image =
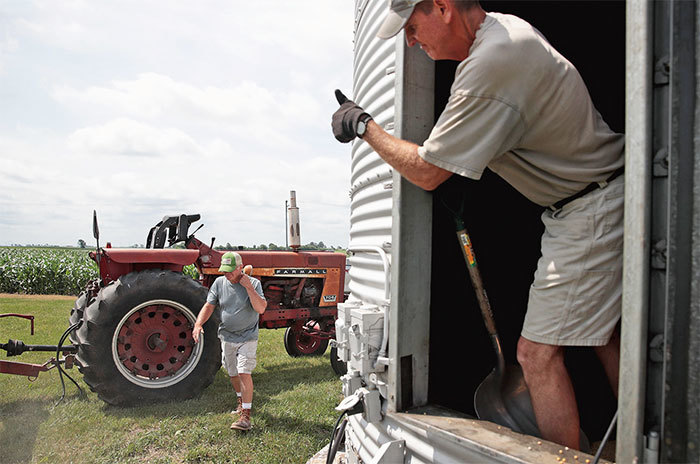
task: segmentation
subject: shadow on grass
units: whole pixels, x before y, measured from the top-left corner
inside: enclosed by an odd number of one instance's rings
[[[156,403],[129,407],[113,406],[103,403],[102,410],[105,414],[117,417],[151,417],[161,419],[175,416],[196,418],[208,414],[219,414],[230,410],[235,402],[235,395],[226,372],[222,369],[217,372],[213,383],[203,391],[201,395],[185,401]],[[311,386],[329,381],[338,380],[329,363],[312,366],[301,365],[297,362],[291,361],[266,366],[265,370],[253,372],[255,396],[253,401],[262,404],[272,397],[280,393],[293,390],[301,383]]]
[[[294,389],[295,386],[301,383],[311,385],[338,379],[329,364],[325,364],[316,366],[301,366],[297,363],[290,361],[269,366],[263,371],[253,373],[256,390],[259,388],[269,395],[274,395],[286,391]]]
[[[29,400],[3,404],[0,408],[0,463],[23,463],[30,462],[40,426],[49,417],[49,410],[53,405],[52,400]]]
[[[246,434],[253,436],[257,435],[266,436],[276,436],[278,431],[282,434],[288,434],[292,432],[302,433],[306,435],[315,435],[323,438],[327,436],[330,440],[330,430],[332,427],[320,420],[310,420],[302,416],[286,416],[274,415],[267,412],[258,412],[254,411],[252,418],[252,428]]]

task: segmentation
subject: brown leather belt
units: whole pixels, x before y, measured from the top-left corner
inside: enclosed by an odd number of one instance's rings
[[[624,165],[614,171],[605,181],[601,182],[595,182],[591,183],[582,190],[577,193],[572,195],[557,202],[548,207],[550,209],[553,211],[557,211],[570,202],[579,198],[599,188],[604,188],[609,183],[624,173]]]

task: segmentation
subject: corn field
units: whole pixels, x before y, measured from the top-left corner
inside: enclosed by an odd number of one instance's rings
[[[0,247],[0,293],[29,294],[77,295],[84,289],[87,282],[98,277],[97,265],[88,255],[88,250],[61,248]],[[193,265],[184,266],[183,272],[196,280],[199,276],[197,268]]]
[[[97,278],[97,264],[88,257],[88,250],[49,248],[35,248],[9,247],[0,249],[0,293],[47,294],[78,295],[88,281]]]

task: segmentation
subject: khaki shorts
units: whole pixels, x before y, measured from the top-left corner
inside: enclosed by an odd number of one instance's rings
[[[222,364],[228,373],[230,377],[236,377],[239,373],[246,374],[251,374],[256,365],[256,354],[258,339],[239,343],[228,342],[222,341]]]
[[[563,346],[601,346],[608,342],[620,317],[622,289],[622,265],[624,186],[624,176],[619,176],[602,189],[598,189],[566,205],[558,211],[547,210],[541,215],[545,228],[542,240],[542,252],[530,291],[527,311],[522,332],[524,338],[539,343]]]

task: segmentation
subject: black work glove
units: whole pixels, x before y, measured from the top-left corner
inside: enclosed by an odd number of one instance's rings
[[[342,106],[332,115],[332,128],[335,138],[342,143],[347,143],[353,140],[357,135],[357,126],[360,121],[368,122],[372,117],[355,103],[347,98],[340,90],[336,89],[335,93],[338,103]]]

